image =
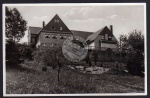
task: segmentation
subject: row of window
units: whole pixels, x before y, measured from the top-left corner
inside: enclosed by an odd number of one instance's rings
[[[54,20],[55,23],[59,23],[59,20],[57,19]],[[55,26],[50,27],[53,29],[51,30],[55,30]],[[63,28],[61,27],[59,27],[59,30],[63,30]]]
[[[57,19],[55,19],[54,22],[59,23],[59,20]]]
[[[52,26],[51,29],[54,30],[55,30],[55,26]],[[59,27],[59,30],[63,30],[63,28],[61,27]]]
[[[109,34],[105,34],[105,36],[101,36],[102,41],[103,39],[108,40],[112,40],[112,37],[110,36],[107,35]]]
[[[52,37],[52,39],[57,39],[58,36],[56,35],[45,34],[45,38],[49,38]],[[66,39],[68,37],[64,35],[62,35],[58,37],[61,39]]]

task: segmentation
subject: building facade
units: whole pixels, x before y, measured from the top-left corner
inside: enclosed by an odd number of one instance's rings
[[[59,45],[63,46],[62,45],[65,39],[73,35],[75,36],[79,36],[86,40],[87,44],[88,44],[90,49],[102,50],[113,49],[113,50],[118,48],[118,44],[117,46],[118,41],[117,40],[113,34],[113,28],[111,24],[110,29],[106,26],[105,27],[101,29],[96,32],[88,32],[84,31],[70,30],[69,29],[65,24],[60,18],[57,14],[50,20],[50,21],[46,26],[44,21],[43,23],[43,27],[42,28],[38,27],[29,27],[28,34],[28,42],[38,48],[41,45]]]
[[[114,35],[113,34],[113,27],[111,24],[109,29],[107,26],[106,26],[94,33],[89,36],[88,37],[86,40],[87,44],[88,42],[89,48],[97,50],[101,50],[99,49],[104,50],[110,49],[115,50],[118,48],[118,42]]]

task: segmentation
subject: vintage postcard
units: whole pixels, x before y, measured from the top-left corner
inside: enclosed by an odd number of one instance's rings
[[[3,86],[3,95],[6,96],[132,96],[147,95],[147,50],[146,33],[146,3],[60,3],[54,4],[47,3],[43,4],[3,4]]]

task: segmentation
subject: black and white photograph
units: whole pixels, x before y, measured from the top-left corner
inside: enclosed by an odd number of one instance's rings
[[[3,4],[3,76],[3,95],[6,96],[74,96],[106,96],[121,95],[125,96],[132,95],[147,95],[147,60],[146,53],[147,55],[146,26],[146,3],[74,3],[46,3],[44,4]]]

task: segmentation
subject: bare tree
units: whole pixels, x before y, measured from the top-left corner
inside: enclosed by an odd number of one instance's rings
[[[44,69],[46,69],[47,66],[51,66],[53,69],[57,69],[58,75],[57,73],[58,83],[60,80],[60,71],[63,65],[69,64],[68,63],[69,61],[63,56],[62,49],[60,46],[56,45],[55,46],[51,46],[47,47],[46,46],[42,46],[36,51],[35,55],[35,59],[39,61],[39,60],[43,60],[41,61],[43,62],[45,66],[44,65]],[[47,70],[43,70],[45,71]]]

